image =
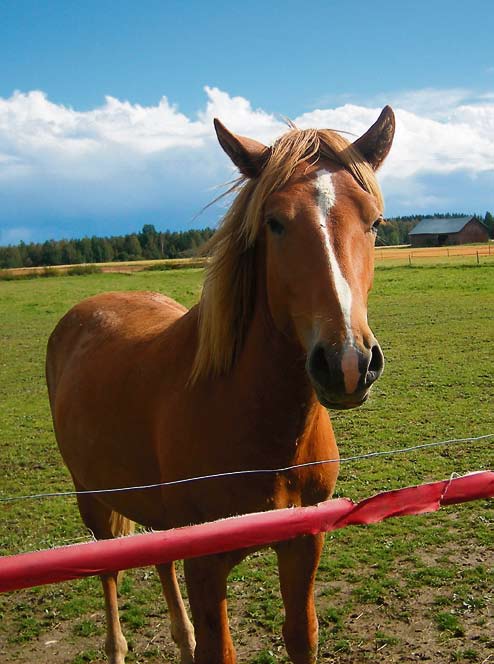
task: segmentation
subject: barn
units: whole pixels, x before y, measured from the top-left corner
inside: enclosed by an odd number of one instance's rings
[[[423,219],[409,233],[409,237],[412,247],[455,245],[471,243],[488,242],[488,228],[475,217],[462,217],[442,218],[436,217]]]

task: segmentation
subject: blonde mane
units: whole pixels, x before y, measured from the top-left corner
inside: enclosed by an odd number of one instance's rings
[[[256,285],[255,272],[255,245],[263,220],[263,208],[268,197],[275,191],[280,189],[290,180],[298,166],[305,162],[309,165],[314,164],[322,157],[342,165],[363,188],[375,197],[381,210],[383,206],[382,194],[371,167],[345,138],[333,131],[312,129],[302,130],[292,129],[279,138],[272,147],[269,159],[259,177],[253,179],[239,178],[227,193],[237,192],[237,196],[208,244],[207,250],[211,257],[207,270],[199,310],[198,345],[191,376],[192,382],[206,376],[217,376],[227,373],[232,367],[243,345],[253,311]]]

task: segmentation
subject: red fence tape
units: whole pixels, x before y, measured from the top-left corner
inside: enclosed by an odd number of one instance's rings
[[[162,531],[110,540],[71,545],[53,549],[0,558],[0,592],[7,591],[105,573],[111,571],[144,566],[269,544],[303,535],[338,529],[350,525],[372,524],[391,517],[420,514],[437,511],[441,506],[494,496],[494,471],[482,471],[459,478],[384,492],[355,504],[349,499],[333,499],[315,506],[284,509],[235,517],[213,522],[166,531]]]

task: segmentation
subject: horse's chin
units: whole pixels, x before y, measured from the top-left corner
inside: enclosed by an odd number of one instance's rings
[[[369,392],[367,392],[363,395],[355,396],[357,395],[345,395],[338,399],[320,394],[316,392],[317,398],[323,407],[333,410],[347,410],[359,407],[367,401],[369,396]]]

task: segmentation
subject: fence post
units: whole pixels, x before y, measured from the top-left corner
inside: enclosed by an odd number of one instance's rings
[[[476,253],[477,259],[477,263],[478,265],[480,264],[479,253],[477,249]]]

